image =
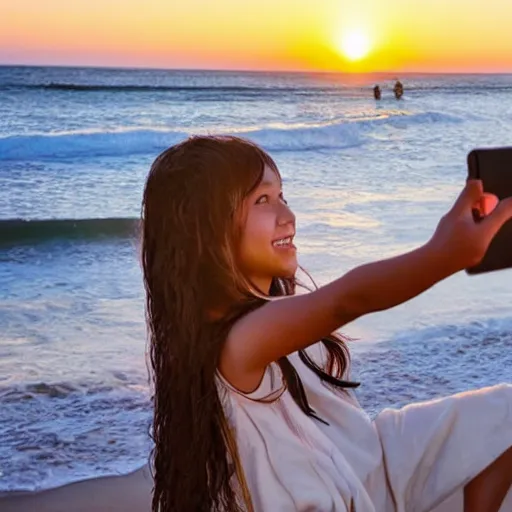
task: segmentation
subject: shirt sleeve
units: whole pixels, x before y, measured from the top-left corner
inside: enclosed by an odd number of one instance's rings
[[[375,422],[382,444],[386,469],[397,512],[423,512],[432,509],[474,478],[512,445],[512,385],[504,384],[457,394],[449,397],[411,405],[399,410],[386,409],[376,417]]]

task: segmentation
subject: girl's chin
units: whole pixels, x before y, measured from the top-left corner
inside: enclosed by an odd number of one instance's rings
[[[276,277],[281,278],[287,279],[294,278],[297,271],[298,266],[296,262],[294,265],[290,265],[290,266],[286,268],[282,268],[277,274]]]

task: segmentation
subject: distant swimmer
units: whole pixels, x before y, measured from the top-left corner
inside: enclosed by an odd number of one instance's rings
[[[376,100],[380,100],[381,98],[381,90],[379,86],[380,85],[375,85],[373,89],[374,97]]]
[[[398,80],[395,84],[393,91],[397,100],[402,98],[404,92],[402,83],[399,81]]]

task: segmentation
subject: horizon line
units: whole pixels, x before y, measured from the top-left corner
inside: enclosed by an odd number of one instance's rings
[[[364,71],[325,70],[313,69],[286,69],[282,70],[274,69],[256,69],[234,68],[203,68],[199,67],[195,68],[171,67],[135,66],[111,65],[79,65],[75,64],[71,65],[65,64],[21,64],[4,63],[0,62],[0,68],[46,68],[69,69],[101,69],[115,71],[125,70],[128,71],[161,71],[184,72],[241,73],[252,73],[256,74],[260,73],[299,74],[328,74],[351,75],[462,75],[508,75],[512,74],[512,70],[508,71],[428,71],[386,70]]]

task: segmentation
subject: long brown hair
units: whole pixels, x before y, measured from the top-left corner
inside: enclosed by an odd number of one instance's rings
[[[234,137],[198,136],[166,149],[153,163],[144,190],[142,216],[142,262],[146,295],[146,310],[154,391],[153,449],[152,458],[154,485],[152,508],[154,512],[222,511],[233,512],[251,508],[247,487],[236,449],[217,389],[216,374],[220,353],[226,336],[234,322],[249,311],[264,304],[266,299],[253,295],[237,267],[234,254],[242,229],[235,220],[245,197],[261,182],[265,164],[279,174],[276,164],[263,150],[249,141]],[[347,368],[349,357],[344,340],[334,335],[322,340],[329,354],[326,368],[318,366],[303,350],[299,354],[303,363],[325,381],[340,388],[358,385],[341,380]],[[323,422],[310,407],[298,373],[286,357],[279,361],[288,390],[305,414]],[[271,287],[270,295],[294,295],[296,280],[275,277]],[[212,320],[212,311],[224,311],[220,319]]]

